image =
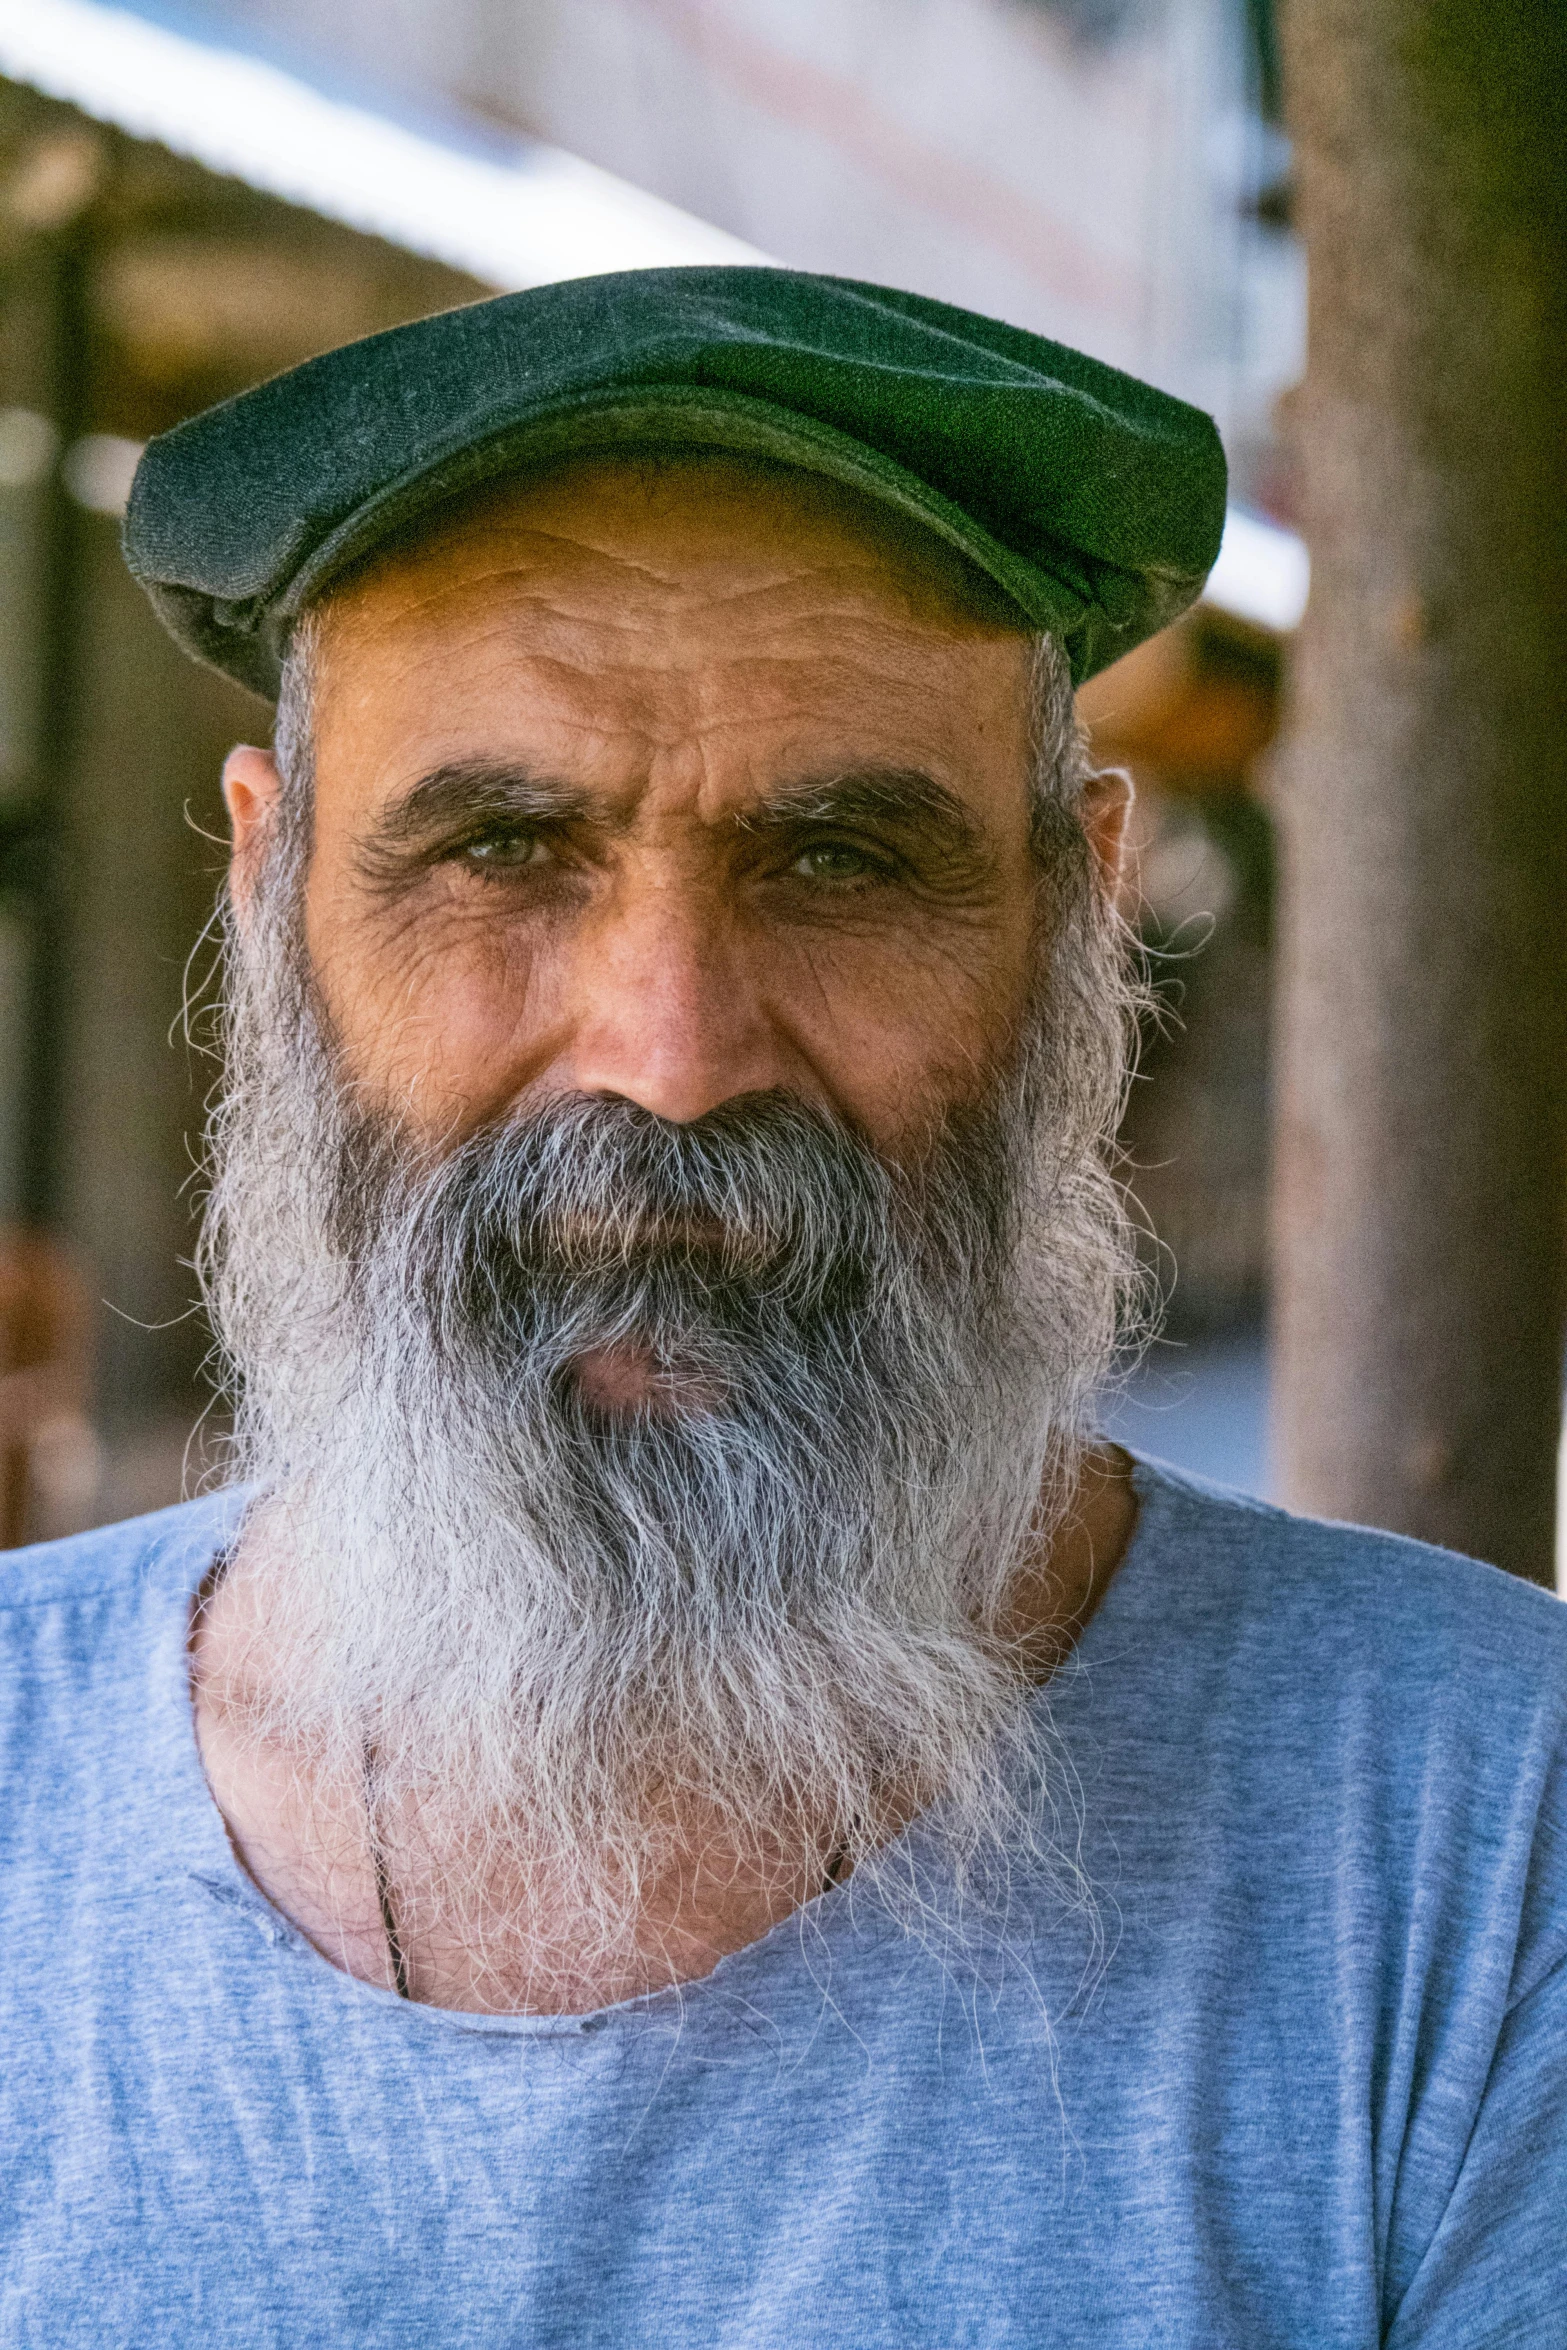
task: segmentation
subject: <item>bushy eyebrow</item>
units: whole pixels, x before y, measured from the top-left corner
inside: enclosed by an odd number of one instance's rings
[[[737,825],[748,833],[791,830],[814,825],[840,825],[919,835],[928,845],[949,856],[972,856],[982,845],[981,827],[957,795],[922,770],[897,768],[868,768],[801,780],[770,793],[763,802],[738,814]]]
[[[581,789],[511,762],[465,761],[444,765],[424,776],[379,818],[372,845],[393,849],[416,847],[461,830],[499,821],[533,821],[561,823],[604,818],[603,808]]]

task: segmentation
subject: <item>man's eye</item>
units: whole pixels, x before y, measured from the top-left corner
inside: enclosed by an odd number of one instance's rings
[[[475,836],[464,843],[456,853],[464,861],[490,871],[515,871],[548,861],[548,852],[540,835],[532,830],[517,828],[498,828]]]
[[[812,880],[832,882],[856,881],[877,875],[882,869],[870,855],[851,844],[840,842],[821,842],[810,845],[797,856],[791,869],[797,875]]]

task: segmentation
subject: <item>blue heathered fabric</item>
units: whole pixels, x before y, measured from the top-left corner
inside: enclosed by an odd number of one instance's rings
[[[223,1497],[0,1565],[0,2342],[33,2350],[303,2350],[312,2345],[728,2346],[772,2350],[1053,2346],[1560,2350],[1567,2341],[1567,1608],[1484,1567],[1387,1538],[1296,1521],[1144,1465],[1136,1540],[1050,1709],[1077,1786],[1054,1768],[1108,1945],[1096,1970],[1087,1925],[1042,1878],[1018,1877],[1009,1946],[965,1978],[846,1885],[688,1991],[577,2019],[497,2021],[403,2005],[334,1971],[241,1878],[198,1768],[182,1658],[189,1597],[235,1512]]]

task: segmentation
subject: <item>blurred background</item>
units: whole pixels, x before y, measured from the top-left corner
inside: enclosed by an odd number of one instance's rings
[[[223,868],[218,767],[233,740],[266,739],[269,711],[175,653],[120,563],[117,526],[140,445],[192,412],[331,345],[504,286],[646,261],[765,257],[921,290],[1061,338],[1200,403],[1220,419],[1236,506],[1209,598],[1181,624],[1097,681],[1083,699],[1102,756],[1131,766],[1139,786],[1140,926],[1155,955],[1162,1016],[1150,1029],[1126,1138],[1170,1301],[1165,1337],[1114,1405],[1114,1427],[1144,1449],[1263,1491],[1273,844],[1268,795],[1282,671],[1306,592],[1289,463],[1289,395],[1303,368],[1304,296],[1269,0],[335,0],[254,0],[127,12],[73,0],[0,3],[0,1224],[2,1540],[67,1530],[172,1501],[203,1460],[207,1333],[191,1302],[195,1143],[214,1070],[181,1036],[181,1004]]]

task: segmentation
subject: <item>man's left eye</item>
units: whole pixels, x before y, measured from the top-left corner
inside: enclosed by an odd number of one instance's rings
[[[797,856],[790,870],[807,879],[832,882],[855,881],[875,875],[880,869],[875,861],[865,852],[849,844],[840,842],[824,842],[811,845]]]

